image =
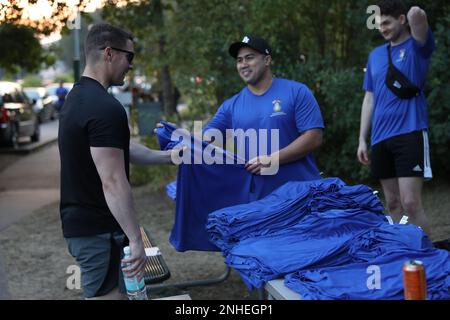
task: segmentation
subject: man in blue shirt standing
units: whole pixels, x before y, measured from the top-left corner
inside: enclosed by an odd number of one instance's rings
[[[265,40],[247,35],[241,41],[232,44],[229,49],[230,55],[235,58],[238,73],[247,86],[238,93],[224,102],[206,127],[194,129],[196,135],[200,134],[202,139],[223,145],[224,140],[232,142],[232,146],[228,145],[224,154],[221,148],[215,148],[213,153],[208,143],[191,146],[183,156],[187,161],[181,164],[178,172],[176,200],[177,204],[175,222],[171,235],[170,241],[177,251],[195,250],[215,251],[220,249],[209,241],[209,237],[205,227],[208,215],[218,209],[261,199],[289,181],[304,181],[321,179],[312,154],[321,144],[324,125],[319,107],[313,95],[305,85],[294,81],[273,77],[271,69],[272,60],[271,49]],[[190,134],[185,138],[182,134],[174,136],[175,126],[158,123],[161,147],[166,148],[164,140],[172,142],[181,142],[178,138],[182,137],[183,143],[192,143]],[[199,160],[197,165],[192,165],[191,158]]]
[[[229,49],[230,55],[236,59],[236,65],[238,73],[247,86],[237,94],[223,102],[215,115],[205,129],[206,136],[207,130],[212,128],[220,130],[224,135],[228,129],[248,131],[249,130],[279,130],[279,146],[274,150],[261,151],[261,147],[252,155],[247,144],[245,151],[246,170],[256,176],[256,189],[260,189],[260,196],[265,195],[290,180],[315,180],[321,177],[311,153],[321,145],[324,126],[319,106],[309,89],[303,84],[290,80],[273,77],[271,69],[272,59],[272,50],[264,39],[247,35],[241,41],[233,43]],[[275,161],[279,167],[275,175],[264,175],[264,169],[270,167]],[[267,145],[272,146],[271,141],[267,141]],[[246,141],[237,141],[243,145]],[[247,137],[236,137],[241,140]]]
[[[430,227],[422,205],[421,195],[424,178],[432,178],[429,156],[427,104],[423,90],[432,53],[435,47],[434,37],[429,27],[425,11],[415,6],[409,10],[401,0],[382,0],[378,5],[381,11],[380,34],[389,42],[376,48],[369,55],[363,88],[366,92],[362,108],[359,142],[357,157],[362,164],[371,166],[372,175],[381,182],[389,213],[398,221],[405,214],[409,216],[409,221],[421,227],[429,235]],[[369,159],[367,139],[371,131],[371,159]],[[415,87],[415,94],[408,96],[405,92],[406,87]],[[406,80],[397,74],[402,73]]]
[[[64,104],[66,97],[68,93],[68,89],[64,87],[64,81],[61,80],[60,82],[60,86],[56,89],[56,94],[58,98],[57,105],[57,111],[61,111],[61,109]]]

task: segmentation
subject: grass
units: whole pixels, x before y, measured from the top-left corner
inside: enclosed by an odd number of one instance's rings
[[[423,194],[423,200],[425,211],[430,221],[432,230],[431,239],[434,241],[446,239],[450,238],[450,181],[444,181],[432,180],[432,181],[425,183]]]

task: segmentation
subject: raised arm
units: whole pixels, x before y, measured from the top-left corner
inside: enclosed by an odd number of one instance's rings
[[[409,11],[407,15],[408,22],[411,28],[411,33],[413,37],[420,45],[424,45],[426,43],[427,39],[428,32],[429,26],[427,18],[426,12],[419,7],[414,5]]]

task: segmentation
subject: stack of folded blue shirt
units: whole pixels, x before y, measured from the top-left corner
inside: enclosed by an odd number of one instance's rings
[[[211,241],[219,247],[222,251],[226,251],[238,242],[250,237],[267,234],[284,229],[295,224],[311,211],[308,204],[311,200],[311,185],[320,186],[321,190],[332,190],[344,184],[340,179],[333,178],[312,181],[308,182],[289,182],[279,188],[271,194],[260,200],[252,202],[251,204],[244,204],[231,207],[223,208],[209,214],[208,220],[206,228],[210,235]]]
[[[222,251],[226,252],[238,242],[250,237],[259,236],[282,230],[299,222],[311,212],[325,212],[333,208],[337,209],[346,208],[345,203],[348,203],[348,210],[354,210],[369,209],[376,213],[382,212],[384,208],[380,200],[374,195],[372,190],[366,186],[346,186],[344,182],[336,177],[304,182],[293,181],[285,184],[263,199],[251,203],[220,209],[209,214],[208,221],[206,227],[212,242],[218,246]]]
[[[269,235],[247,238],[241,241],[225,253],[225,262],[240,272],[245,283],[250,287],[260,288],[265,282],[302,269],[323,266],[333,266],[340,265],[350,262],[351,257],[348,253],[354,235],[363,230],[381,225],[386,222],[384,215],[359,209],[345,210],[336,209],[323,212],[311,212],[295,225],[285,229],[280,230]]]
[[[300,269],[296,272],[286,275],[285,280],[285,285],[300,294],[301,298],[305,300],[334,299],[355,299],[359,300],[374,299],[403,299],[403,278],[402,267],[404,262],[413,259],[419,260],[424,263],[427,283],[427,298],[431,300],[450,299],[450,257],[448,251],[433,248],[430,242],[421,229],[413,225],[388,225],[384,224],[376,228],[372,228],[353,237],[348,248],[349,261],[342,265]]]
[[[299,293],[302,299],[403,299],[402,265],[406,260],[415,259],[423,261],[426,267],[428,294],[429,299],[450,299],[450,257],[447,251],[435,249],[421,229],[413,225],[391,225],[383,213],[383,205],[368,186],[347,186],[340,180],[335,178],[306,182],[291,182],[281,187],[265,198],[248,204],[224,208],[210,214],[207,226],[212,241],[222,249],[226,264],[236,269],[250,289],[254,287],[260,288],[269,280],[285,277],[285,285]],[[380,287],[369,287],[371,271],[374,266],[380,269]]]

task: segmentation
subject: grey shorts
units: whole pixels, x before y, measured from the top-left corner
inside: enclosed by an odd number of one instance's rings
[[[85,298],[90,298],[105,295],[118,286],[120,293],[126,293],[120,264],[123,257],[123,247],[127,245],[127,237],[121,232],[109,233],[86,237],[80,237],[66,238],[69,252],[76,260],[81,270],[81,282]]]

